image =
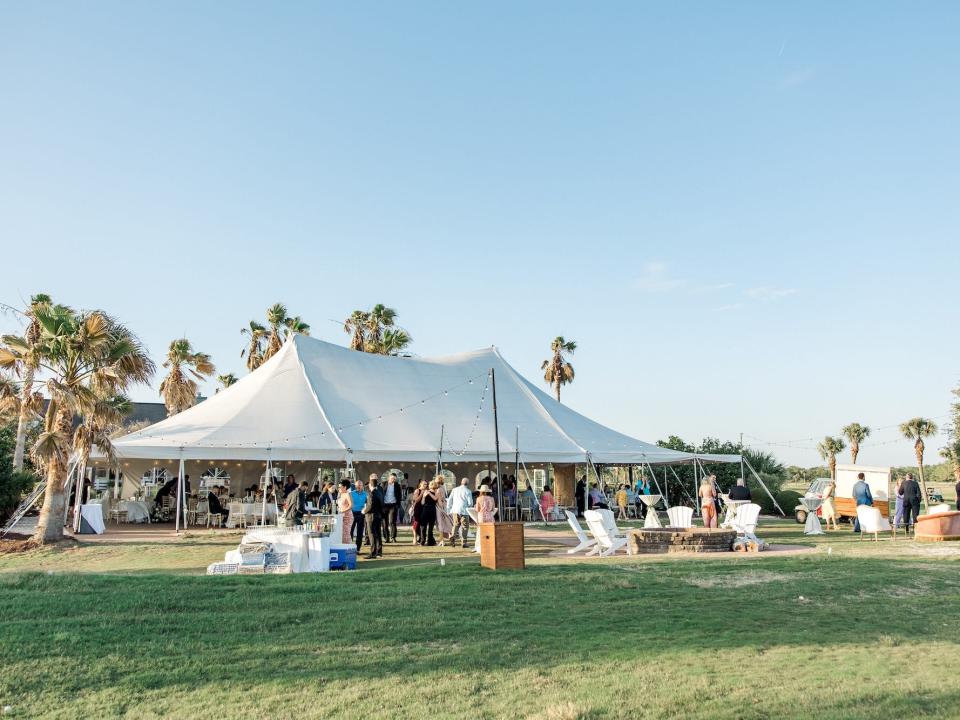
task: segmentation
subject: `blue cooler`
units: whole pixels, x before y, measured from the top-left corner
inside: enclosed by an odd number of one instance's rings
[[[356,569],[357,556],[356,545],[349,544],[331,545],[330,554],[330,570],[352,570]]]

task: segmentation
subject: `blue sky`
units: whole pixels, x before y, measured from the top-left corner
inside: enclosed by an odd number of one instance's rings
[[[577,339],[576,382],[563,392],[569,405],[611,426],[650,441],[673,434],[774,442],[824,436],[854,419],[881,428],[915,415],[942,416],[960,376],[956,280],[960,250],[960,95],[960,8],[954,3],[527,3],[47,3],[0,5],[0,236],[4,269],[0,300],[14,304],[40,290],[81,308],[103,307],[124,319],[160,358],[169,340],[185,334],[225,371],[242,372],[240,327],[278,300],[312,324],[317,337],[343,343],[347,336],[331,321],[379,301],[397,308],[421,355],[443,354],[495,344],[522,373],[536,379],[552,336]],[[891,428],[878,432],[862,463],[908,463],[913,451]],[[813,440],[773,448],[785,462],[814,464]]]

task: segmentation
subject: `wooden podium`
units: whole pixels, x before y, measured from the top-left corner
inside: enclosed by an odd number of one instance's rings
[[[524,550],[524,533],[523,522],[502,522],[500,523],[480,523],[477,530],[480,534],[481,566],[491,569],[525,569]]]

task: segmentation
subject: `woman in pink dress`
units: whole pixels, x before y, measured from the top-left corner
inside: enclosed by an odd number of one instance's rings
[[[350,492],[350,482],[347,480],[342,480],[339,484],[339,493],[337,499],[337,509],[340,514],[342,525],[342,537],[341,542],[344,544],[352,544],[351,533],[353,521],[353,517],[352,508],[353,504]]]
[[[552,492],[549,486],[545,486],[540,497],[540,506],[543,519],[548,523],[556,504]]]
[[[495,504],[491,494],[490,486],[483,483],[479,489],[479,496],[475,505],[479,523],[494,522],[494,516]]]

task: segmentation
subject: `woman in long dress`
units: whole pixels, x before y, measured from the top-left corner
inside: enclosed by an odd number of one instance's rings
[[[477,513],[479,523],[483,523],[494,522],[494,517],[495,503],[491,493],[490,485],[482,484],[479,489],[479,495],[475,504],[475,509]]]
[[[353,523],[352,502],[350,491],[350,482],[347,480],[342,480],[339,484],[339,493],[337,497],[337,509],[340,514],[342,526],[342,534],[341,543],[346,544],[352,544],[351,533]]]
[[[553,514],[556,503],[551,490],[550,486],[544,486],[543,490],[540,497],[540,511],[545,522],[549,522]]]
[[[420,480],[417,487],[413,491],[410,497],[409,506],[414,542],[416,544],[421,544],[420,537],[420,528],[422,508],[422,500],[427,488],[426,481]]]
[[[438,484],[435,479],[429,485],[427,490],[422,493],[421,498],[421,505],[419,529],[419,536],[420,544],[424,546],[434,546],[437,544],[434,534],[434,530],[437,517],[437,490]]]
[[[718,517],[715,503],[716,493],[712,481],[708,478],[704,478],[700,487],[699,493],[702,517],[705,528],[717,528],[718,524]]]
[[[903,476],[899,476],[895,488],[895,515],[893,523],[894,530],[898,529],[900,524],[903,520],[904,509],[903,482]]]
[[[440,540],[439,545],[444,546],[451,535],[453,531],[453,524],[451,516],[447,511],[447,502],[443,475],[438,475],[434,478],[437,485],[434,493],[436,498],[436,528],[440,535]]]
[[[830,531],[830,525],[832,520],[834,530],[838,530],[838,525],[834,500],[835,485],[832,481],[827,484],[822,493],[821,516],[825,520],[826,529]],[[900,502],[902,503],[902,497]]]

